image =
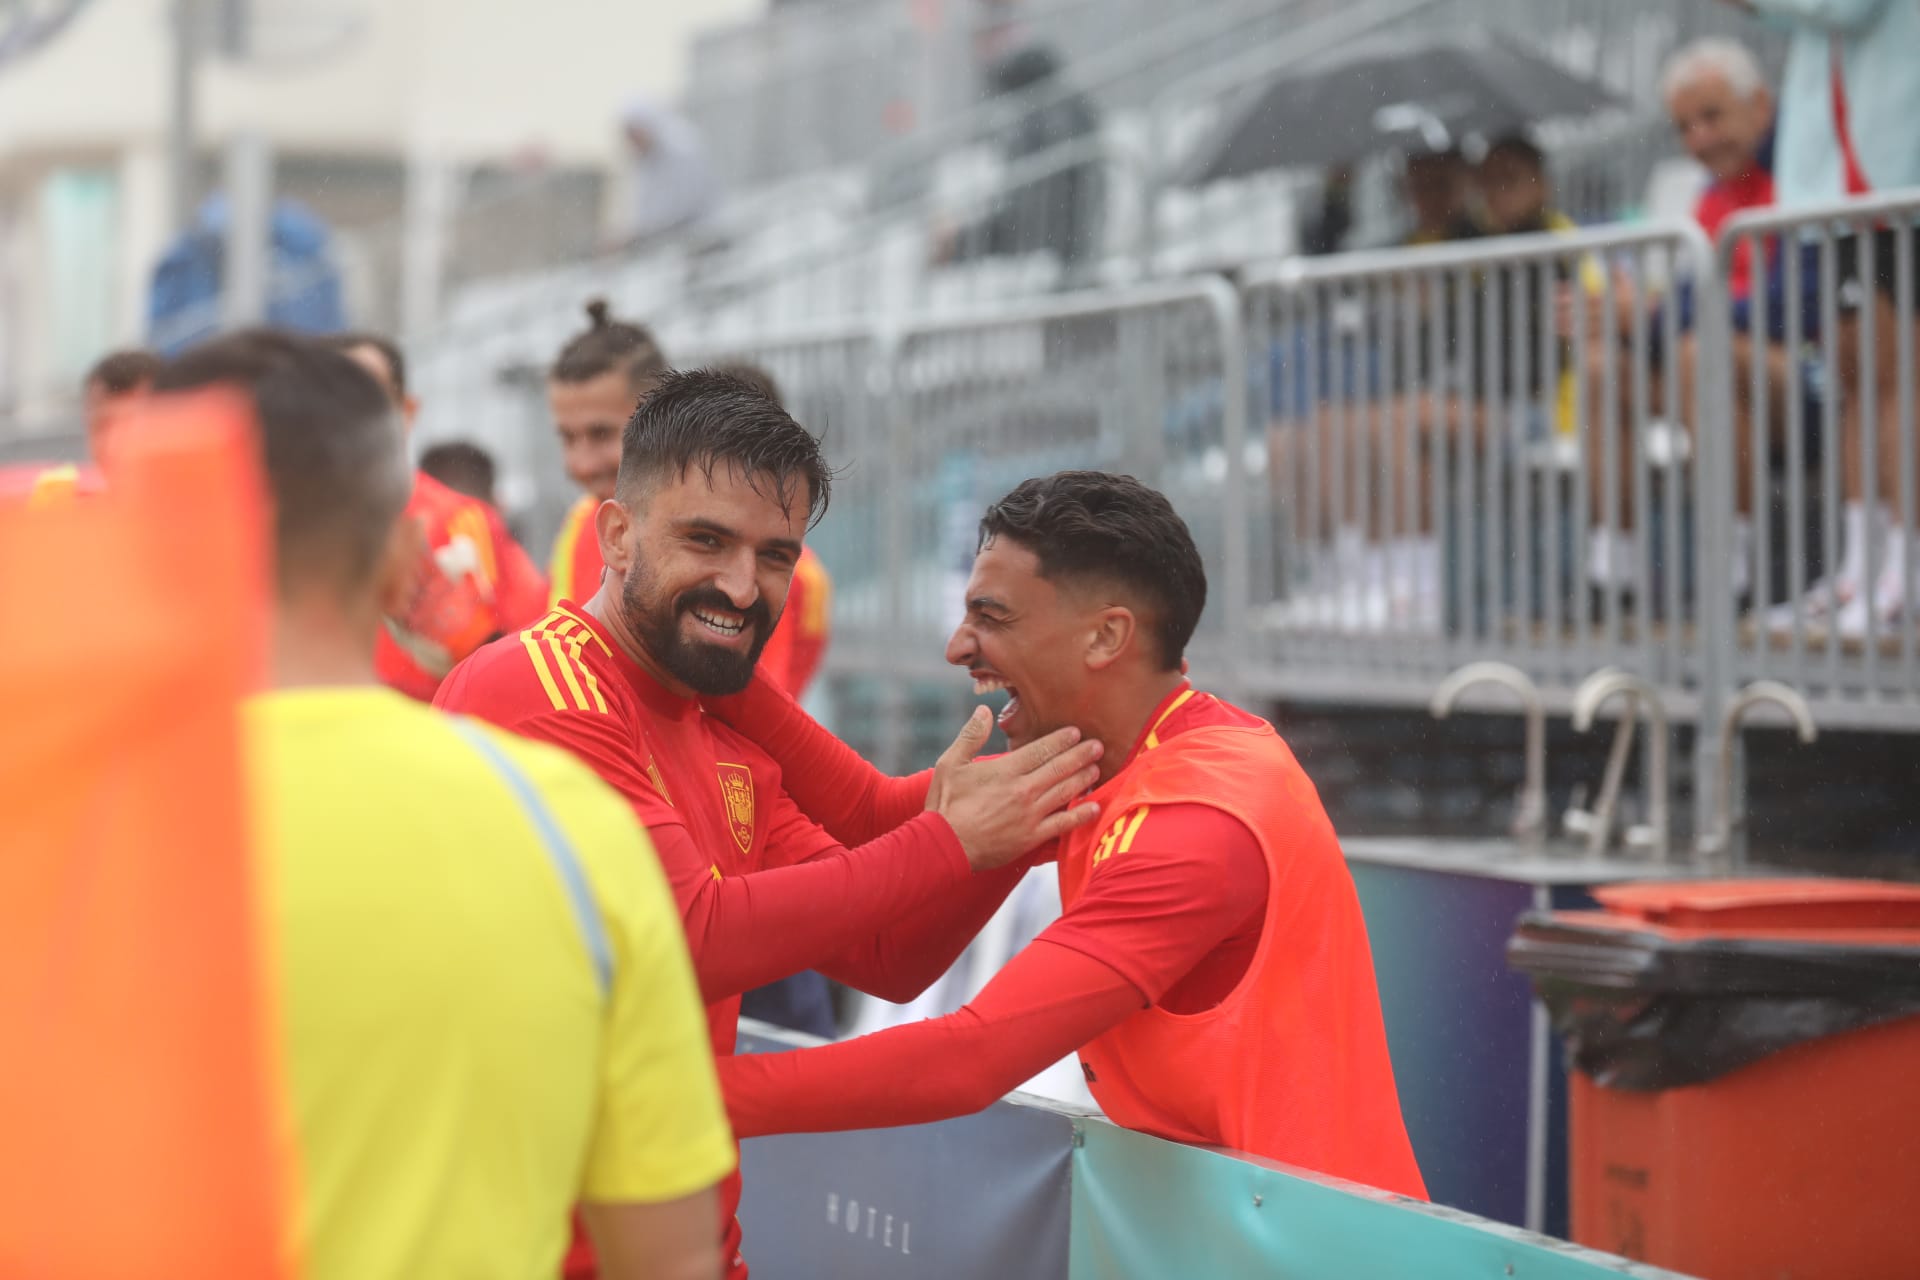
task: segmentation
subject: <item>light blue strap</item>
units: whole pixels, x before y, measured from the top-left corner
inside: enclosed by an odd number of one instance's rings
[[[450,723],[479,753],[506,782],[530,820],[563,885],[586,946],[603,996],[609,992],[612,976],[611,952],[605,930],[589,885],[572,846],[525,774],[493,741],[466,720],[450,716]]]

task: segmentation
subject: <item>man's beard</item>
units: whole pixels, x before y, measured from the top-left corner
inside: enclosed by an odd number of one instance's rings
[[[768,641],[777,620],[762,596],[742,612],[714,586],[699,587],[670,600],[657,600],[641,565],[637,561],[622,584],[621,607],[627,626],[660,666],[699,695],[718,696],[741,692],[750,681],[755,664]],[[752,632],[751,647],[745,652],[686,638],[681,629],[681,619],[702,606],[724,616],[739,613]]]

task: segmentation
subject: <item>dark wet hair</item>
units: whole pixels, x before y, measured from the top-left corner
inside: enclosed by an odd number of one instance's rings
[[[369,587],[395,523],[410,497],[412,484],[399,423],[385,391],[368,371],[330,344],[276,330],[252,329],[217,337],[187,351],[162,368],[154,383],[155,392],[177,392],[224,385],[240,392],[251,402],[259,423],[266,477],[274,508],[276,575],[281,594],[316,586],[348,599]]]
[[[109,353],[96,362],[88,371],[83,380],[82,386],[98,385],[107,395],[123,395],[152,382],[158,374],[164,363],[158,355],[146,349],[124,349]]]
[[[407,364],[404,354],[397,342],[385,335],[363,331],[348,331],[324,336],[320,341],[335,350],[348,354],[357,347],[369,347],[378,351],[387,367],[396,403],[405,399],[408,393]]]
[[[832,473],[820,449],[819,441],[758,387],[740,377],[716,370],[666,372],[636,410],[624,430],[617,490],[623,501],[631,501],[647,488],[667,478],[678,480],[694,467],[711,477],[718,466],[728,467],[764,495],[784,503],[792,502],[796,485],[806,485],[808,528],[823,516],[829,503]]]
[[[652,332],[642,325],[612,319],[607,301],[597,298],[584,304],[590,327],[568,340],[548,372],[551,380],[564,383],[586,382],[614,371],[624,371],[632,390],[641,391],[668,369],[666,359]]]
[[[479,446],[467,441],[452,441],[436,444],[425,449],[419,458],[419,470],[460,493],[494,503],[497,478],[497,467],[492,455]]]
[[[978,526],[980,549],[1003,536],[1035,554],[1041,575],[1052,582],[1098,582],[1115,584],[1144,602],[1160,668],[1178,669],[1204,608],[1207,588],[1203,563],[1187,526],[1164,495],[1129,476],[1093,471],[1067,471],[1025,481],[988,509]]]

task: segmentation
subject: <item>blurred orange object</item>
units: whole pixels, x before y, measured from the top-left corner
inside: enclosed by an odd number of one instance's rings
[[[237,704],[265,673],[268,531],[249,410],[232,397],[210,396],[145,405],[143,430],[117,433],[105,491],[82,503],[0,504],[0,824],[0,1045],[0,1275],[78,1280],[131,1276],[270,1277],[293,1274],[283,1243],[291,1164],[278,1113],[270,1019],[255,935]]]

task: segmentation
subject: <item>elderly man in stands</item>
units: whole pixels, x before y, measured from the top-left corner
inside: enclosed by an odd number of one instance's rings
[[[1746,47],[1730,39],[1710,38],[1684,47],[1666,64],[1661,91],[1680,143],[1706,172],[1707,182],[1695,205],[1693,215],[1710,238],[1735,214],[1774,203],[1774,101],[1759,63]],[[1787,428],[1788,367],[1797,356],[1784,345],[1784,273],[1779,243],[1769,241],[1762,264],[1752,262],[1752,245],[1743,243],[1731,259],[1728,282],[1732,313],[1736,517],[1731,540],[1735,594],[1747,591],[1752,538],[1754,425],[1753,361],[1765,363],[1767,388],[1764,405],[1769,449],[1782,448]],[[1633,477],[1636,452],[1646,444],[1630,394],[1608,396],[1597,371],[1592,381],[1589,483],[1596,526],[1590,538],[1588,569],[1597,586],[1630,583],[1636,518]],[[1641,331],[1652,367],[1647,410],[1673,428],[1692,420],[1698,360],[1691,289],[1683,289],[1677,298],[1679,339],[1671,352],[1663,347],[1664,326],[1650,319]],[[1587,368],[1604,370],[1605,344],[1618,342],[1614,368],[1628,369],[1635,354],[1636,306],[1621,304],[1615,310],[1616,327],[1607,329],[1597,304],[1590,308]],[[1764,291],[1767,331],[1756,340],[1750,328],[1756,288]],[[1818,309],[1803,304],[1803,336],[1812,337]],[[1809,304],[1816,279],[1810,262],[1800,276]],[[1614,484],[1607,483],[1606,456],[1610,448],[1618,452]],[[1608,397],[1619,419],[1610,430],[1601,429]]]

